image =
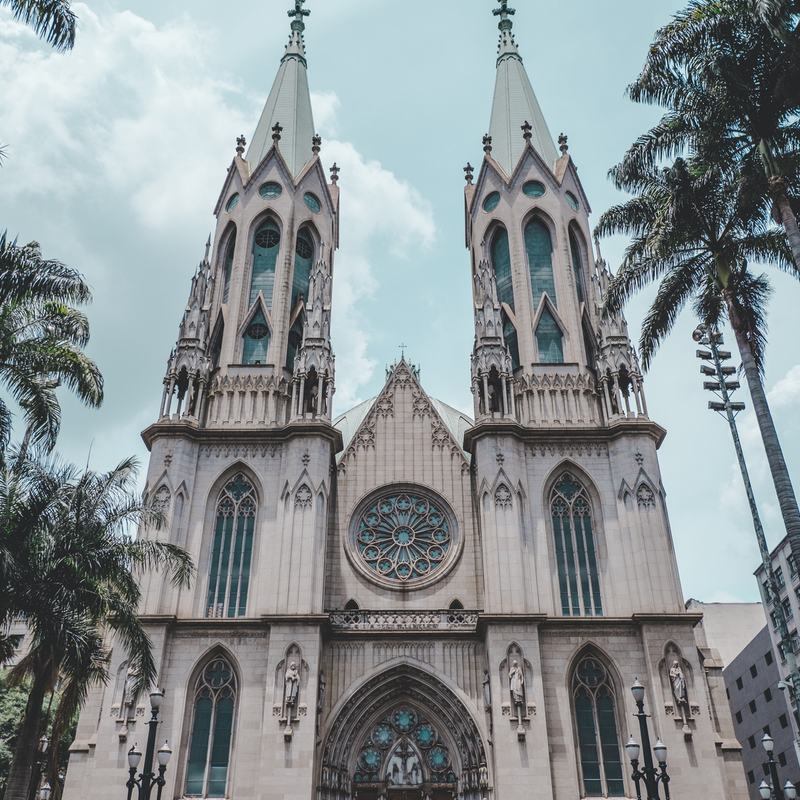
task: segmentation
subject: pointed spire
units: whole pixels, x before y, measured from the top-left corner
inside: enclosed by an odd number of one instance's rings
[[[500,39],[498,48],[497,73],[489,132],[493,143],[492,156],[508,176],[512,173],[529,142],[551,168],[558,157],[553,141],[526,72],[512,31],[513,23],[510,17],[516,13],[514,8],[508,8],[508,0],[501,0],[501,6],[493,11],[494,16],[499,16]],[[524,123],[531,126],[530,131],[526,130],[524,138],[519,133]]]
[[[295,8],[287,12],[292,19],[290,38],[271,91],[245,157],[253,171],[273,145],[272,131],[277,123],[283,124],[283,133],[280,139],[280,151],[295,178],[313,156],[312,141],[315,134],[307,76],[307,68],[303,36],[305,25],[304,20],[311,12],[303,7],[305,0],[295,0]]]

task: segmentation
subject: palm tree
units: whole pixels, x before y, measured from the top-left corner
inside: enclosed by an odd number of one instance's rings
[[[696,314],[706,326],[720,327],[726,316],[734,332],[792,551],[800,555],[800,513],[768,404],[762,381],[766,323],[766,302],[771,291],[766,276],[751,274],[748,261],[770,262],[800,279],[784,237],[776,230],[768,228],[764,220],[764,199],[746,193],[734,176],[720,167],[708,167],[699,157],[690,161],[678,157],[670,169],[623,163],[610,172],[617,186],[634,195],[632,199],[603,213],[595,232],[599,236],[622,232],[633,237],[620,268],[612,280],[604,301],[603,314],[615,314],[634,293],[652,282],[659,282],[657,295],[644,320],[640,343],[643,366],[647,369],[660,342],[668,335],[685,304],[691,300]]]
[[[0,0],[0,7],[8,7],[12,10],[14,17],[31,26],[37,34],[57,50],[62,51],[70,49],[74,46],[76,21],[76,17],[70,6],[69,0]]]
[[[0,619],[6,623],[14,619],[27,623],[31,649],[10,672],[11,681],[31,680],[31,690],[8,779],[5,800],[26,800],[30,786],[44,700],[60,680],[61,699],[53,725],[54,745],[92,686],[107,680],[111,636],[126,650],[135,678],[134,691],[137,695],[155,682],[156,670],[150,640],[137,615],[140,595],[136,574],[152,569],[168,569],[177,585],[187,586],[195,570],[187,551],[170,543],[127,535],[129,525],[158,526],[163,517],[152,503],[135,498],[136,461],[130,458],[108,473],[80,472],[73,466],[26,456],[22,465],[13,460],[0,476],[0,579]]]
[[[98,407],[103,400],[103,379],[96,365],[82,350],[89,340],[89,326],[85,315],[71,305],[91,300],[90,290],[80,274],[57,261],[43,259],[38,243],[19,246],[3,233],[0,237],[0,382],[22,408],[26,425],[25,441],[53,450],[60,425],[60,407],[56,394],[58,385],[65,384],[87,405]],[[0,398],[0,459],[11,435],[12,414],[5,402]]]
[[[787,26],[793,20],[791,8],[797,6],[796,0],[693,0],[687,9],[657,32],[640,75],[627,91],[635,102],[657,103],[669,109],[660,122],[632,145],[624,160],[633,167],[638,162],[650,167],[666,156],[703,149],[724,164],[739,171],[748,191],[772,197],[777,221],[783,225],[791,246],[795,264],[800,270],[800,232],[795,215],[800,205],[788,192],[789,185],[800,176],[800,60],[795,42],[800,43]],[[781,39],[772,34],[779,28],[785,32]]]

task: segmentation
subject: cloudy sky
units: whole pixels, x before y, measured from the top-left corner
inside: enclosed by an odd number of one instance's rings
[[[287,0],[101,0],[72,4],[80,19],[76,48],[69,54],[54,53],[0,9],[0,141],[9,147],[0,175],[0,225],[22,241],[38,240],[47,258],[57,258],[84,272],[93,289],[91,353],[106,377],[106,400],[101,410],[87,410],[65,395],[60,452],[102,470],[131,454],[148,457],[138,433],[157,418],[163,375],[193,274],[214,223],[212,212],[239,134],[251,136],[288,38]],[[323,161],[341,166],[341,243],[335,266],[334,346],[337,354],[336,414],[377,393],[403,342],[429,393],[471,414],[469,356],[473,335],[469,266],[463,231],[463,165],[479,163],[491,105],[497,31],[490,0],[311,0],[306,40],[316,125],[324,140]],[[559,4],[518,0],[514,33],[553,135],[564,130],[594,212],[591,220],[620,199],[605,175],[633,139],[657,119],[659,111],[627,101],[624,88],[637,74],[654,31],[683,6],[681,0],[562,0]],[[755,600],[758,554],[726,423],[708,410],[690,334],[695,324],[687,311],[644,382],[651,416],[670,432],[659,454],[685,596],[710,601]],[[800,476],[800,358],[796,307],[800,285],[780,274],[771,306],[767,385],[790,471]],[[740,416],[742,436],[770,545],[782,540],[783,526],[755,424],[749,411]],[[626,311],[634,338],[649,297],[645,294]],[[625,241],[611,239],[602,245],[610,266],[618,265]]]

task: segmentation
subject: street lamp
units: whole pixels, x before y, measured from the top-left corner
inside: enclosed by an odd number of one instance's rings
[[[759,787],[759,794],[765,800],[769,800],[774,796],[775,800],[794,800],[797,796],[797,789],[788,779],[781,790],[777,772],[777,765],[773,756],[774,741],[768,733],[765,733],[761,741],[762,745],[768,756],[768,763],[771,780],[771,787],[766,781],[762,781]]]
[[[138,789],[138,800],[150,800],[152,787],[154,784],[158,787],[156,799],[161,800],[162,790],[166,782],[164,776],[172,751],[166,742],[157,752],[158,768],[158,778],[153,771],[153,761],[154,761],[158,712],[163,702],[163,691],[157,688],[150,696],[152,716],[148,723],[149,729],[143,769],[136,779],[136,771],[142,757],[142,753],[135,743],[128,752],[129,778],[126,784],[128,791],[127,799],[131,800],[134,787]]]
[[[636,785],[637,800],[642,800],[640,784],[644,780],[646,794],[646,800],[660,800],[659,789],[659,783],[663,784],[665,800],[670,800],[668,785],[670,779],[667,773],[667,748],[658,737],[655,746],[651,747],[646,715],[643,708],[644,702],[645,688],[636,678],[631,689],[632,695],[639,711],[634,715],[638,718],[642,743],[641,747],[631,736],[625,748],[633,769],[632,777]],[[639,770],[639,755],[643,748],[644,767]],[[653,755],[654,754],[660,769],[654,768]]]
[[[41,781],[42,772],[45,761],[45,755],[49,744],[49,740],[46,734],[43,734],[37,742],[36,778],[31,784],[29,794],[29,800],[36,800],[37,789]]]

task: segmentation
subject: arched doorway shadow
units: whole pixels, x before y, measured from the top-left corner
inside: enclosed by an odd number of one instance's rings
[[[454,691],[424,669],[406,663],[396,665],[371,678],[358,688],[339,710],[325,740],[320,779],[320,800],[380,800],[423,800],[428,797],[432,800],[479,800],[488,793],[489,777],[484,742],[471,713]]]

